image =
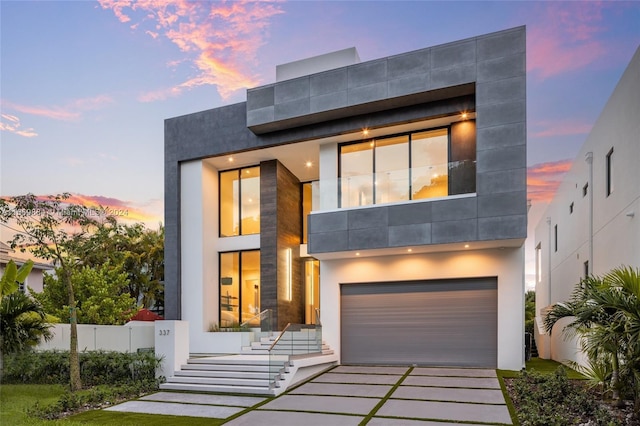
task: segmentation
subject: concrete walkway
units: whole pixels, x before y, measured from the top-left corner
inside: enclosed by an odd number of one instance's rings
[[[161,392],[115,406],[108,409],[114,411],[140,412],[226,419],[244,411],[245,413],[229,421],[224,425],[239,426],[267,425],[272,424],[297,426],[352,425],[366,424],[371,426],[420,425],[444,426],[477,424],[512,424],[511,419],[494,370],[479,369],[404,367],[339,366],[274,399],[262,397]]]

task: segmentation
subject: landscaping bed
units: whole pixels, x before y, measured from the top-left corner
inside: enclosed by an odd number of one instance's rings
[[[519,422],[523,426],[544,426],[551,425],[562,426],[567,425],[612,426],[616,425],[631,426],[640,426],[640,419],[634,415],[632,403],[627,402],[621,407],[614,407],[608,400],[604,399],[601,391],[597,388],[589,387],[589,382],[579,378],[579,374],[556,363],[547,362],[539,364],[543,371],[538,371],[528,365],[527,369],[515,375],[502,375],[506,390],[511,400]],[[556,367],[553,372],[549,371],[551,366]]]

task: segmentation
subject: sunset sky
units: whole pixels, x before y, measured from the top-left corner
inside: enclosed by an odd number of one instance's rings
[[[530,235],[556,185],[577,152],[640,42],[640,2],[532,2],[328,1],[228,2],[148,0],[102,0],[98,1],[1,1],[0,100],[0,195],[73,193],[75,202],[130,210],[130,219],[155,227],[163,220],[163,119],[246,100],[246,88],[275,81],[275,65],[354,46],[364,61],[527,24],[529,198],[534,202],[530,214]]]

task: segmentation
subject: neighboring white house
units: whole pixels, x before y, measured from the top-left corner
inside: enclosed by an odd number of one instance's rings
[[[183,321],[181,331],[159,330],[160,336],[176,336],[176,344],[193,353],[213,353],[219,350],[212,341],[209,326],[239,324],[268,308],[273,311],[280,331],[289,323],[316,323],[315,310],[321,309],[322,337],[345,364],[403,364],[477,366],[516,370],[524,366],[524,243],[527,225],[526,162],[526,28],[520,27],[361,63],[354,49],[281,66],[278,82],[247,90],[247,101],[165,120],[165,319]]]
[[[576,284],[588,274],[602,275],[621,264],[640,268],[640,47],[636,52],[588,136],[569,172],[565,175],[535,232],[536,262],[536,309],[537,315],[535,339],[541,357],[561,361],[568,360],[581,361],[583,357],[575,340],[564,340],[560,331],[568,320],[556,325],[551,337],[541,330],[544,313],[550,305],[568,300]]]
[[[27,287],[36,292],[42,292],[44,287],[44,272],[55,269],[50,265],[43,263],[35,262],[31,271],[24,283],[24,286],[21,286],[21,291],[26,292]],[[3,273],[8,261],[13,260],[19,268],[24,264],[25,260],[10,255],[13,251],[9,246],[1,242],[0,243],[0,273]]]

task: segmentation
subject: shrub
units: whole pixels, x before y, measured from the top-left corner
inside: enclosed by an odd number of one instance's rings
[[[595,399],[582,388],[568,380],[565,368],[560,366],[553,375],[544,375],[535,371],[522,371],[517,379],[513,380],[514,402],[518,409],[518,417],[522,426],[542,426],[553,425],[560,426],[577,424],[589,418],[597,418],[597,425],[604,425],[615,424],[613,419],[606,409],[602,408]]]
[[[87,386],[124,384],[147,380],[155,380],[155,370],[160,361],[153,353],[126,353],[103,351],[80,352],[80,366],[82,382]],[[69,351],[53,351],[37,352],[31,351],[13,355],[5,359],[5,375],[4,379],[6,383],[41,384],[69,384]]]

